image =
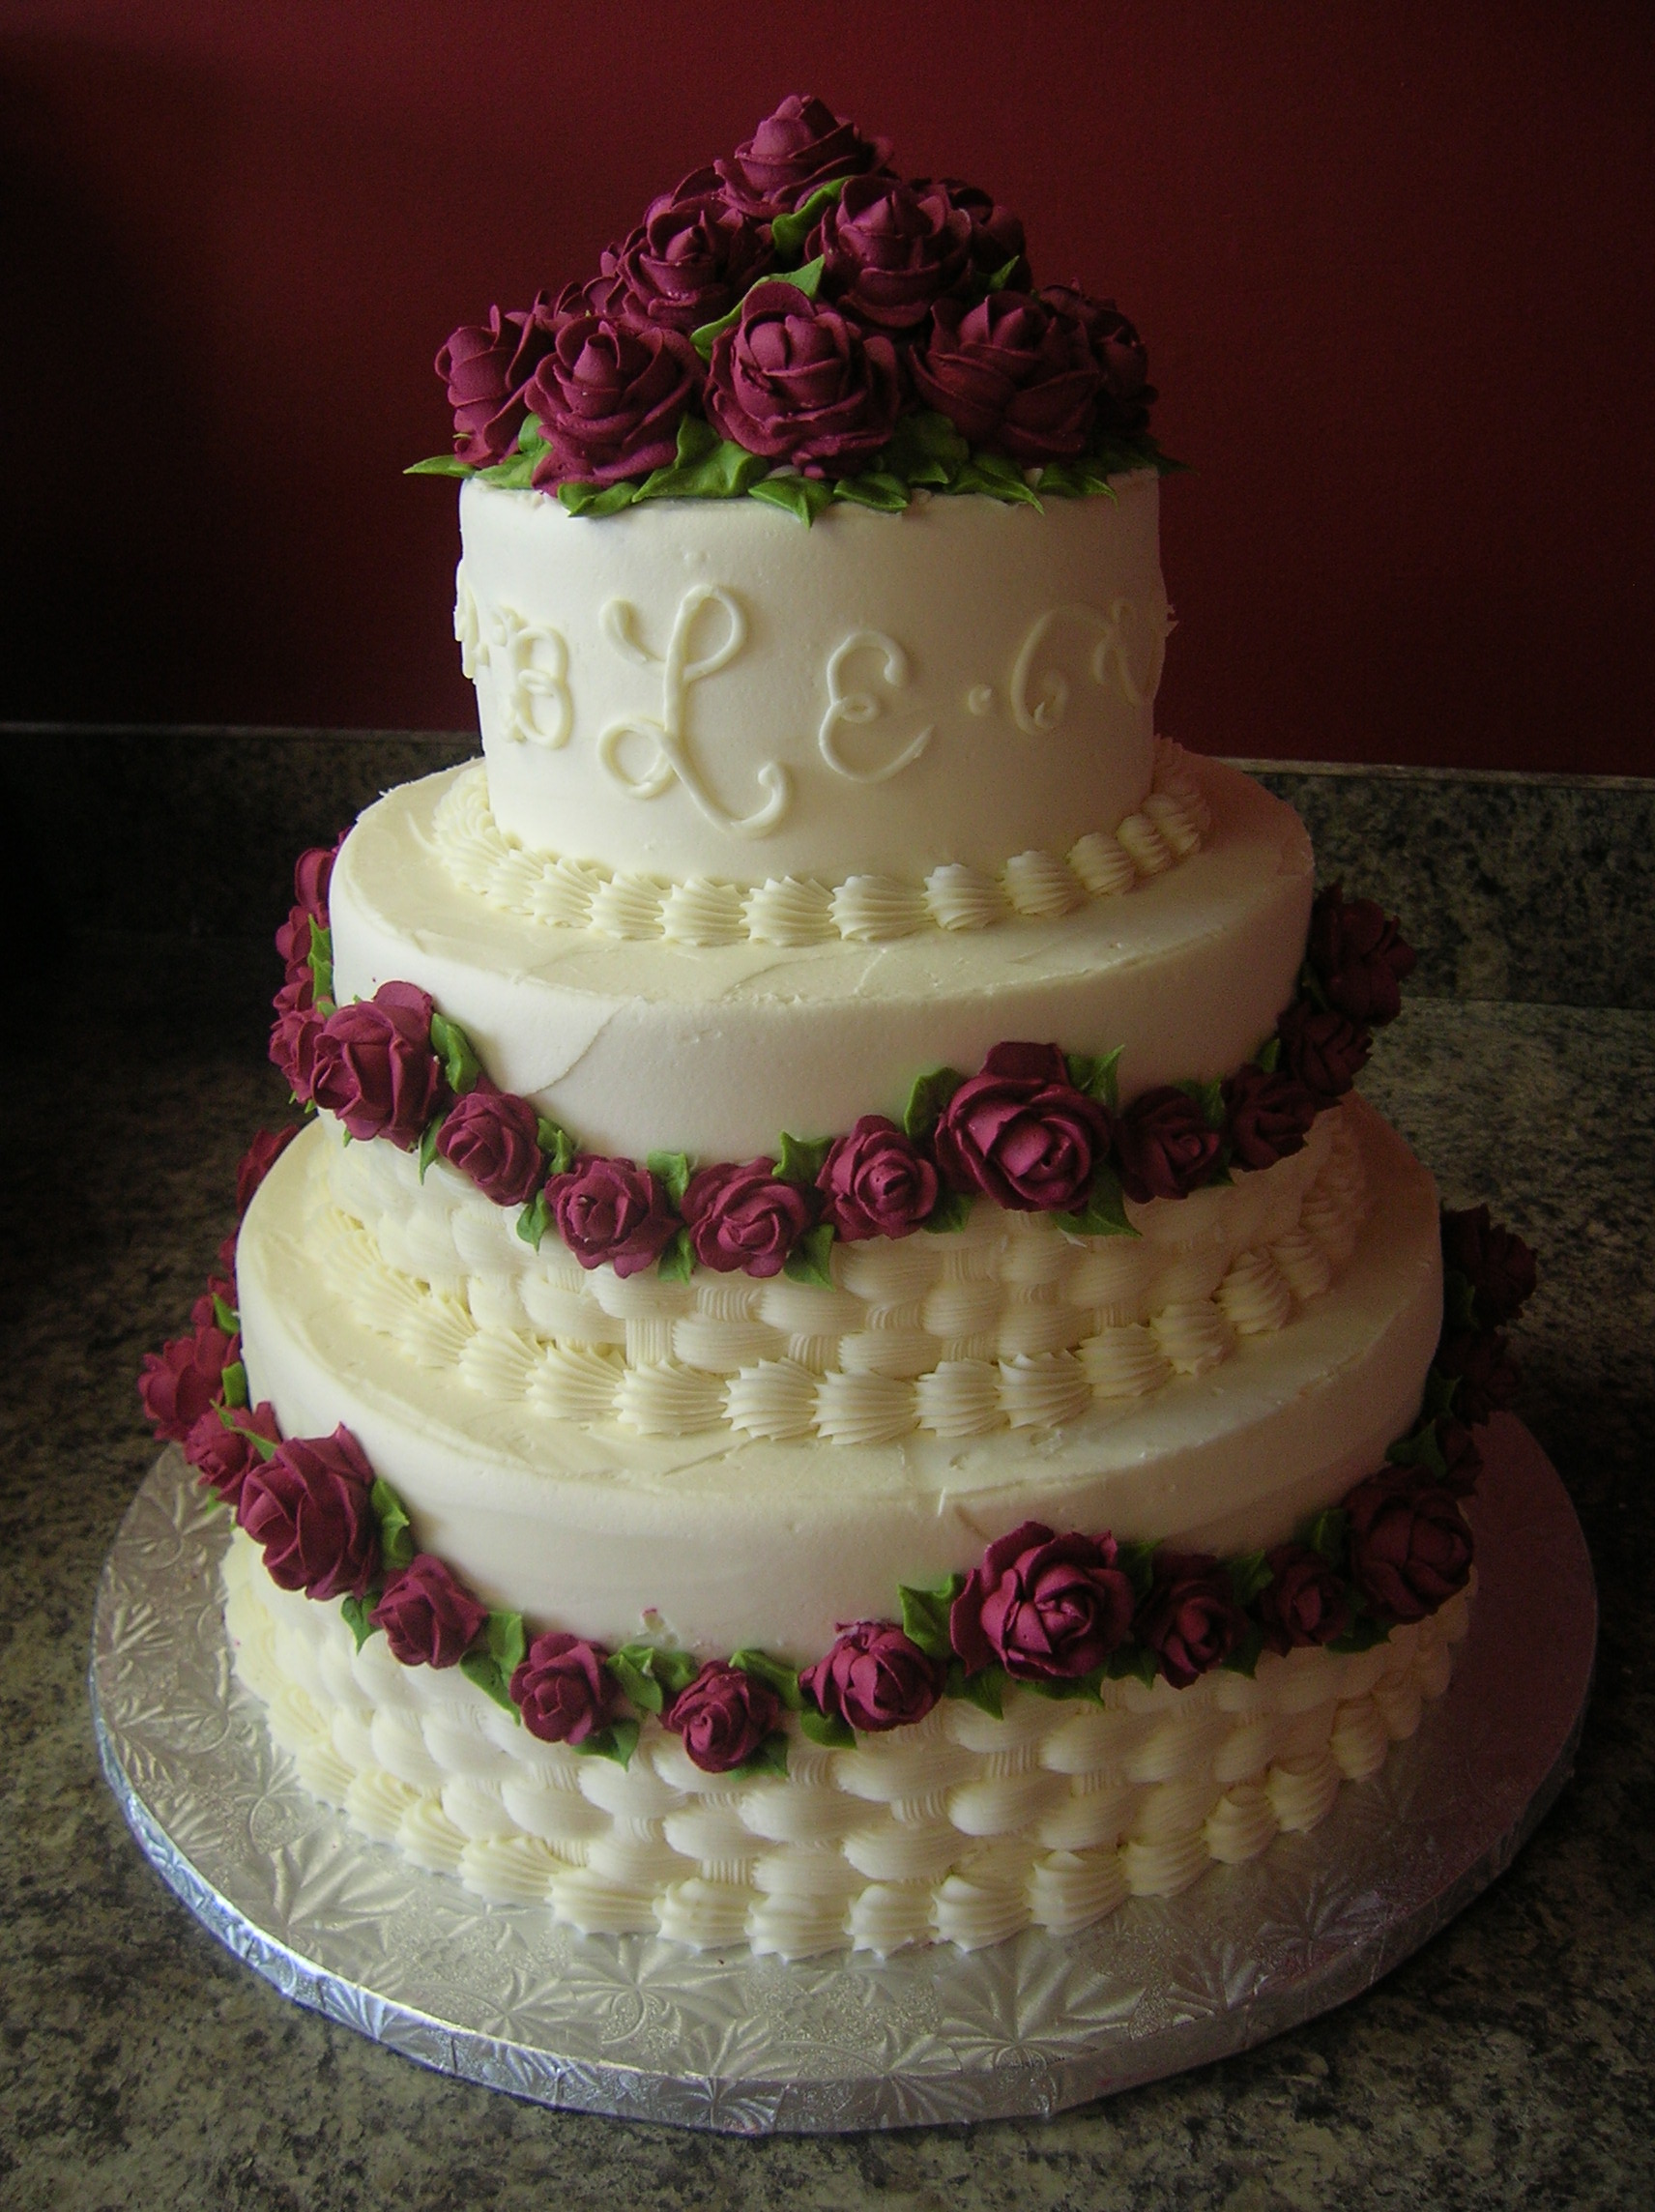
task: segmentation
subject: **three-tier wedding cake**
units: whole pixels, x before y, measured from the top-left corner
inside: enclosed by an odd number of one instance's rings
[[[453,335],[438,360],[455,407],[462,538],[456,629],[479,698],[483,759],[392,792],[299,871],[273,1051],[307,1121],[248,1154],[234,1263],[144,1379],[146,1405],[237,1515],[225,1575],[238,1671],[309,1787],[367,1831],[495,1901],[541,1901],[577,1927],[780,1952],[994,1941],[1031,1922],[1060,1934],[1315,1823],[1445,1686],[1472,1579],[1464,1499],[1531,1263],[1481,1214],[1447,1218],[1447,1262],[1432,1180],[1350,1086],[1413,958],[1379,908],[1315,888],[1306,832],[1258,783],[1156,737],[1152,712],[1169,627],[1144,347],[1114,305],[1032,280],[1017,218],[958,181],[900,181],[886,150],[811,101],[789,100],[736,154],[661,197],[589,282]]]

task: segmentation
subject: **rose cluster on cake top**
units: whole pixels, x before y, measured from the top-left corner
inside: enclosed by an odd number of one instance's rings
[[[868,137],[816,98],[792,95],[736,150],[652,201],[640,225],[601,253],[596,275],[452,333],[435,360],[454,412],[455,452],[418,464],[417,473],[466,475],[555,495],[571,513],[610,513],[642,498],[754,496],[811,521],[835,496],[890,512],[906,508],[916,487],[1026,501],[1106,492],[1111,473],[1169,465],[1150,436],[1147,351],[1136,330],[1115,305],[1066,283],[1035,286],[1020,219],[990,193],[954,178],[900,178],[886,140]]]

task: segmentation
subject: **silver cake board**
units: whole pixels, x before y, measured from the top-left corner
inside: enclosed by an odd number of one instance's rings
[[[218,1574],[230,1522],[199,1493],[176,1450],[161,1455],[128,1514],[103,1570],[96,1609],[89,1689],[103,1769],[140,1847],[163,1879],[215,1936],[289,1996],[432,2068],[554,2107],[737,2134],[827,2133],[1052,2113],[1248,2048],[1357,1996],[1439,1931],[1509,1864],[1568,1778],[1588,1693],[1596,1635],[1596,1592],[1582,1535],[1561,1482],[1527,1431],[1504,1415],[1489,1431],[1475,1521],[1480,1585],[1450,1689],[1372,1782],[1343,1789],[1333,1813],[1309,1836],[1283,1836],[1248,1866],[1217,1867],[1174,1900],[1135,1899],[1077,1937],[1031,1931],[972,1955],[946,1947],[787,1963],[740,1951],[696,1954],[653,1936],[581,1936],[538,1906],[485,1906],[454,1878],[422,1872],[308,1795],[267,1733],[260,1705],[233,1680]]]

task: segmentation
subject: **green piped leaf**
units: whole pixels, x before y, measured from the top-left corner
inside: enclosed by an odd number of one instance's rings
[[[788,1279],[826,1288],[832,1288],[829,1256],[835,1234],[832,1223],[823,1222],[804,1232],[786,1258],[782,1271]]]
[[[997,1665],[992,1665],[974,1674],[968,1674],[956,1659],[949,1666],[945,1694],[968,1702],[997,1719],[1002,1718],[1002,1701],[1007,1679],[1004,1670]]]
[[[640,1723],[631,1719],[621,1719],[588,1734],[580,1743],[571,1747],[581,1754],[607,1759],[625,1769],[636,1748],[640,1733]]]
[[[446,1113],[439,1113],[431,1118],[422,1132],[417,1155],[419,1179],[422,1183],[428,1169],[435,1157],[441,1131],[447,1117]]]
[[[1349,1539],[1349,1517],[1343,1509],[1335,1507],[1323,1510],[1313,1517],[1304,1528],[1302,1540],[1336,1573],[1343,1571]]]
[[[668,1701],[678,1695],[699,1671],[693,1655],[635,1641],[610,1654],[604,1664],[630,1703],[642,1711],[659,1714]]]
[[[833,501],[833,488],[822,480],[796,474],[776,474],[748,485],[748,496],[774,506],[792,514],[808,527]]]
[[[970,1217],[971,1202],[967,1195],[943,1187],[936,1206],[920,1225],[925,1232],[931,1234],[951,1234],[964,1229]]]
[[[1095,441],[1089,459],[1106,475],[1121,475],[1151,469],[1160,474],[1187,473],[1189,465],[1165,454],[1151,435],[1145,434],[1129,439],[1103,437]]]
[[[775,1169],[778,1179],[804,1188],[813,1188],[832,1144],[833,1139],[800,1140],[783,1131]]]
[[[461,1674],[494,1702],[521,1721],[521,1717],[509,1695],[508,1678],[504,1676],[498,1664],[486,1649],[479,1647],[465,1653],[459,1661]]]
[[[910,503],[910,488],[898,476],[883,472],[876,472],[838,480],[833,486],[834,499],[859,505],[881,512],[895,513],[903,511]]]
[[[227,1335],[234,1336],[239,1328],[239,1314],[216,1292],[211,1295],[215,1324]]]
[[[433,455],[409,466],[402,472],[407,476],[429,476],[463,479],[476,473],[473,465],[463,461],[456,453]]]
[[[370,1504],[379,1526],[381,1555],[384,1565],[390,1570],[397,1571],[408,1566],[415,1556],[415,1548],[409,1517],[399,1496],[383,1476],[375,1476],[369,1495]]]
[[[1444,1327],[1456,1329],[1471,1329],[1477,1326],[1474,1287],[1468,1278],[1457,1269],[1449,1268],[1444,1271],[1443,1286]]]
[[[977,453],[973,456],[953,480],[948,489],[956,493],[979,493],[1004,502],[1024,504],[1039,509],[1041,503],[1035,492],[1029,484],[1020,467],[1003,457],[989,453]]]
[[[1152,1688],[1158,1676],[1159,1670],[1155,1654],[1146,1646],[1135,1642],[1129,1642],[1111,1653],[1105,1664],[1104,1673],[1107,1679],[1136,1679],[1147,1688]]]
[[[1179,1083],[1176,1086],[1196,1104],[1208,1127],[1221,1132],[1227,1124],[1221,1084],[1217,1079],[1202,1082],[1190,1080]]]
[[[800,1708],[799,1725],[801,1733],[810,1741],[825,1748],[854,1748],[856,1743],[855,1732],[842,1719],[825,1714],[807,1703]]]
[[[555,1177],[568,1172],[573,1164],[577,1150],[574,1140],[558,1124],[542,1117],[537,1117],[537,1141],[546,1160],[547,1177]]]
[[[463,1029],[434,1010],[431,1019],[431,1045],[443,1063],[445,1079],[456,1096],[463,1096],[475,1089],[480,1073],[480,1064]]]
[[[740,318],[740,304],[739,303],[724,315],[695,329],[691,334],[691,343],[703,361],[710,361],[716,339],[737,325]]]
[[[1104,1160],[1097,1168],[1084,1208],[1074,1213],[1056,1213],[1053,1218],[1057,1226],[1070,1234],[1090,1237],[1139,1236],[1125,1212],[1124,1196],[1118,1172],[1110,1161]]]
[[[348,1594],[341,1602],[341,1615],[353,1634],[356,1649],[360,1651],[375,1630],[369,1617],[371,1601]]]
[[[1263,1629],[1256,1622],[1250,1622],[1246,1634],[1221,1664],[1222,1670],[1241,1674],[1249,1678],[1255,1675],[1258,1663],[1264,1648]]]
[[[1152,1587],[1155,1546],[1143,1540],[1118,1545],[1116,1565],[1126,1574],[1138,1598],[1143,1599]]]
[[[903,1631],[927,1657],[937,1662],[947,1662],[953,1654],[949,1632],[949,1617],[953,1602],[965,1585],[965,1575],[956,1573],[929,1586],[899,1586],[898,1594]]]
[[[918,1077],[912,1088],[904,1113],[903,1125],[907,1135],[916,1143],[929,1135],[953,1095],[965,1079],[957,1070],[943,1066]]]
[[[1386,1459],[1391,1465],[1423,1467],[1438,1480],[1444,1479],[1449,1471],[1442,1452],[1437,1422],[1427,1421],[1404,1438],[1397,1440],[1387,1448]]]
[[[1280,1063],[1281,1041],[1279,1035],[1274,1033],[1255,1050],[1251,1058],[1254,1064],[1266,1073],[1275,1073]]]
[[[1115,502],[1117,495],[1105,472],[1088,458],[1073,463],[1056,462],[1042,465],[1035,489],[1042,499],[1052,496],[1066,498],[1104,496]]]
[[[784,1732],[776,1731],[768,1735],[758,1749],[735,1771],[742,1775],[768,1774],[785,1780],[787,1773],[788,1739]]]
[[[1386,1641],[1390,1632],[1388,1627],[1370,1615],[1364,1614],[1357,1617],[1344,1634],[1330,1643],[1325,1648],[1337,1653],[1362,1653]]]
[[[910,485],[947,486],[970,460],[970,446],[947,417],[935,410],[922,409],[899,419],[888,446],[877,456],[876,473],[889,475]]]
[[[516,452],[502,461],[478,470],[479,480],[501,488],[515,489],[532,489],[535,461],[528,453]]]
[[[784,282],[794,285],[807,297],[815,297],[818,292],[825,265],[825,256],[819,256],[792,271],[777,272],[770,277],[764,280]]]
[[[1428,1372],[1425,1385],[1423,1411],[1430,1419],[1447,1418],[1452,1415],[1459,1379],[1446,1376],[1434,1366]]]
[[[602,494],[604,487],[592,482],[565,481],[557,486],[557,497],[560,505],[572,516],[582,516],[590,513]]]
[[[1236,1604],[1245,1608],[1271,1583],[1272,1575],[1263,1551],[1260,1549],[1228,1559],[1226,1566]]]
[[[261,1459],[267,1461],[274,1456],[278,1447],[277,1442],[262,1436],[257,1431],[234,1420],[232,1409],[220,1402],[213,1409],[225,1429],[244,1436]]]
[[[754,482],[768,474],[771,463],[732,442],[720,439],[711,425],[687,415],[680,423],[675,462],[652,473],[634,492],[639,501],[660,498],[732,497],[746,492]]]
[[[1102,1103],[1113,1113],[1118,1108],[1118,1065],[1124,1047],[1119,1045],[1108,1054],[1094,1057],[1078,1054],[1065,1054],[1064,1059],[1071,1083],[1088,1096]]]
[[[999,292],[1004,289],[1017,270],[1021,255],[1012,255],[987,278],[986,289],[990,294]]]
[[[250,1403],[247,1374],[244,1363],[238,1360],[226,1365],[221,1374],[221,1388],[224,1406],[233,1409],[246,1409]]]
[[[845,179],[841,178],[818,188],[797,211],[776,217],[771,223],[771,245],[778,261],[786,263],[794,260],[827,209],[837,202],[844,189]]]
[[[653,1151],[647,1155],[646,1166],[661,1182],[675,1208],[681,1206],[691,1176],[689,1156],[682,1151]]]
[[[485,1629],[485,1647],[508,1681],[524,1659],[528,1647],[522,1614],[511,1611],[490,1611]]]
[[[551,1213],[543,1188],[519,1212],[515,1225],[515,1235],[537,1251],[551,1223]]]
[[[331,930],[322,924],[312,915],[309,918],[309,948],[307,960],[312,979],[313,1000],[318,1007],[334,1005],[334,985]]]
[[[687,1228],[680,1228],[662,1251],[656,1269],[658,1278],[665,1281],[687,1282],[691,1277],[695,1263],[693,1249]]]
[[[798,1671],[757,1649],[743,1648],[732,1653],[730,1665],[763,1682],[774,1692],[786,1709],[800,1714],[805,1708],[805,1701],[799,1683]]]

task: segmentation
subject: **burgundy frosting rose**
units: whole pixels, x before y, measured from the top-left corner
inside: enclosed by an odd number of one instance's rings
[[[1037,295],[1046,306],[1074,317],[1083,328],[1101,380],[1097,402],[1098,427],[1109,435],[1122,438],[1140,436],[1148,426],[1148,409],[1158,394],[1147,383],[1147,354],[1140,334],[1111,300],[1097,301],[1074,285],[1047,285]]]
[[[839,117],[819,98],[790,94],[735,153],[714,164],[732,202],[764,220],[796,208],[823,184],[884,166],[890,151],[886,141],[864,139],[853,124]]]
[[[1007,1210],[1064,1211],[1081,1203],[1111,1145],[1112,1125],[1108,1110],[1071,1084],[1062,1054],[1056,1045],[1011,1042],[995,1046],[986,1057],[982,1070],[960,1086],[939,1119],[933,1142],[939,1169],[951,1187],[966,1194],[982,1192]]]
[[[459,1099],[447,1115],[437,1140],[436,1154],[468,1177],[483,1196],[500,1206],[522,1206],[531,1200],[539,1184],[543,1169],[535,1110],[523,1097],[479,1088]]]
[[[445,383],[454,417],[456,453],[464,461],[481,467],[501,461],[512,451],[529,409],[525,391],[537,364],[554,344],[559,321],[556,312],[539,294],[531,309],[505,311],[493,306],[487,326],[463,326],[452,332],[435,358],[435,372]]]
[[[1467,1497],[1474,1492],[1483,1465],[1481,1455],[1469,1426],[1462,1421],[1449,1419],[1437,1423],[1437,1439],[1445,1466],[1443,1485],[1459,1497]]]
[[[256,1408],[231,1411],[227,1427],[217,1407],[202,1413],[190,1429],[183,1446],[186,1461],[196,1470],[199,1482],[216,1493],[226,1504],[238,1509],[245,1477],[265,1456],[250,1440],[256,1436],[273,1444],[280,1441],[273,1406],[263,1401]]]
[[[611,1719],[616,1699],[602,1661],[605,1655],[599,1646],[569,1634],[553,1632],[536,1638],[510,1678],[508,1693],[530,1733],[541,1741],[579,1746]]]
[[[1077,1533],[1059,1536],[1043,1525],[1031,1520],[991,1545],[952,1604],[949,1641],[970,1674],[998,1662],[1015,1678],[1073,1681],[1092,1672],[1126,1639],[1132,1623],[1134,1593],[1129,1576],[1116,1564],[1118,1550],[1109,1533],[1093,1538]]]
[[[488,1618],[488,1610],[436,1556],[421,1553],[404,1568],[391,1578],[369,1616],[371,1624],[385,1632],[392,1654],[404,1666],[454,1667],[481,1632]]]
[[[302,982],[310,984],[311,916],[305,906],[296,903],[290,910],[287,919],[276,932],[275,946],[283,962],[285,980],[289,986]]]
[[[754,286],[741,303],[740,321],[714,340],[705,394],[706,413],[723,437],[752,451],[818,478],[853,475],[864,470],[889,440],[902,397],[894,348],[887,337],[864,334],[838,309],[807,297],[795,285],[769,280]]]
[[[238,1166],[236,1178],[236,1204],[238,1216],[245,1214],[251,1199],[288,1145],[299,1134],[299,1124],[291,1123],[278,1130],[257,1132]]]
[[[779,1722],[781,1707],[775,1692],[763,1681],[723,1661],[708,1661],[663,1711],[663,1726],[682,1736],[687,1757],[700,1770],[711,1773],[729,1773],[749,1760]]]
[[[944,298],[934,305],[930,334],[915,350],[910,370],[922,401],[945,415],[973,447],[989,448],[1023,465],[1080,457],[1090,439],[1101,375],[1083,326],[1075,317],[1024,293],[1002,290],[970,306]]]
[[[1473,1557],[1473,1539],[1454,1493],[1422,1469],[1390,1468],[1359,1484],[1344,1500],[1350,1526],[1351,1579],[1378,1615],[1395,1622],[1414,1622],[1437,1609],[1467,1585]]]
[[[1350,1626],[1351,1611],[1345,1586],[1321,1555],[1304,1544],[1288,1543],[1274,1548],[1265,1556],[1271,1578],[1256,1600],[1266,1644],[1282,1655],[1292,1648],[1328,1644]]]
[[[696,1258],[713,1271],[730,1272],[739,1269],[757,1277],[775,1276],[813,1219],[813,1204],[804,1191],[775,1176],[773,1160],[759,1158],[746,1163],[711,1166],[692,1176],[680,1206]]]
[[[560,325],[553,348],[540,362],[525,393],[529,410],[539,420],[548,450],[534,469],[534,483],[542,488],[568,481],[607,484],[671,464],[676,459],[678,427],[701,385],[701,360],[684,335],[660,323],[622,324],[590,313],[576,315]]]
[[[213,1324],[197,1324],[191,1336],[166,1342],[160,1353],[145,1353],[137,1387],[145,1412],[159,1440],[184,1442],[198,1420],[222,1396],[224,1368],[240,1356],[240,1339]]]
[[[915,1231],[935,1208],[940,1191],[936,1169],[918,1149],[888,1118],[873,1115],[860,1117],[850,1133],[831,1145],[815,1183],[824,1196],[823,1216],[846,1242],[876,1237],[900,1238]]]
[[[317,1600],[365,1594],[379,1563],[379,1531],[369,1496],[374,1474],[352,1432],[340,1425],[330,1438],[291,1439],[244,1475],[238,1509],[239,1523],[263,1549],[265,1567],[279,1588],[302,1589]]]
[[[1155,1556],[1151,1587],[1142,1602],[1134,1626],[1139,1641],[1154,1655],[1160,1674],[1174,1686],[1183,1688],[1222,1663],[1247,1634],[1247,1616],[1235,1601],[1231,1581],[1217,1560],[1207,1556],[1158,1552]]]
[[[1122,1189],[1135,1202],[1146,1203],[1154,1198],[1179,1199],[1204,1183],[1219,1155],[1223,1138],[1208,1123],[1200,1106],[1185,1092],[1172,1086],[1159,1086],[1141,1094],[1115,1120],[1115,1150]]]
[[[657,325],[687,334],[725,315],[750,285],[774,264],[769,242],[759,223],[725,199],[715,174],[705,171],[651,204],[643,223],[619,247],[602,255],[603,311],[614,321],[644,326]]]
[[[823,1658],[799,1674],[800,1686],[828,1718],[840,1720],[858,1732],[879,1732],[920,1721],[942,1698],[946,1669],[928,1657],[895,1623],[864,1621],[842,1626],[835,1644]]]
[[[283,986],[274,1001],[276,1019],[272,1028],[268,1057],[286,1081],[294,1100],[304,1106],[311,1101],[316,1050],[324,1030],[324,1017],[313,1008],[309,975],[307,970],[302,978]]]
[[[1331,1104],[1351,1089],[1356,1075],[1368,1060],[1372,1044],[1371,1034],[1336,1010],[1321,1010],[1302,998],[1284,1010],[1277,1023],[1282,1067],[1323,1104]]]
[[[299,906],[324,929],[329,923],[328,899],[332,874],[342,839],[342,835],[334,846],[309,848],[301,853],[294,865],[294,895]]]
[[[822,295],[865,324],[899,333],[911,332],[923,322],[935,299],[957,286],[970,259],[973,222],[941,187],[910,188],[886,177],[866,176],[849,179],[839,200],[825,212],[805,249],[810,256],[823,255]]]
[[[1488,1422],[1495,1411],[1511,1405],[1515,1397],[1518,1378],[1508,1355],[1508,1340],[1502,1332],[1463,1329],[1446,1333],[1439,1344],[1433,1363],[1439,1373],[1457,1383],[1452,1406],[1460,1420],[1473,1426]]]
[[[327,1020],[315,1043],[310,1075],[310,1096],[316,1105],[334,1113],[356,1141],[384,1136],[404,1151],[416,1149],[426,1124],[448,1095],[442,1066],[430,1043],[432,1002],[427,994],[404,982],[383,984],[371,1000],[337,1008]]]
[[[1003,285],[1016,290],[1028,290],[1031,277],[1025,252],[1025,231],[1020,218],[984,190],[960,179],[948,177],[938,179],[923,178],[911,181],[910,190],[920,198],[941,188],[952,207],[965,216],[970,226],[967,262],[971,275],[982,280],[996,276],[1011,263]]]
[[[1226,1115],[1226,1132],[1234,1160],[1245,1169],[1263,1170],[1299,1151],[1320,1109],[1318,1099],[1294,1077],[1280,1070],[1267,1071],[1249,1062],[1223,1083],[1222,1092]]]
[[[619,1276],[628,1277],[653,1265],[678,1229],[663,1184],[649,1169],[624,1158],[579,1156],[570,1172],[555,1178],[546,1185],[547,1198],[560,1237],[584,1268],[610,1266]]]
[[[1493,1222],[1486,1205],[1464,1210],[1442,1209],[1441,1234],[1444,1265],[1467,1278],[1474,1294],[1478,1320],[1492,1326],[1513,1321],[1536,1287],[1535,1254],[1519,1236]]]
[[[1344,900],[1341,884],[1334,883],[1316,896],[1306,952],[1332,1007],[1360,1027],[1381,1026],[1395,1018],[1401,1009],[1400,983],[1414,971],[1417,956],[1400,936],[1400,923],[1372,899]]]

